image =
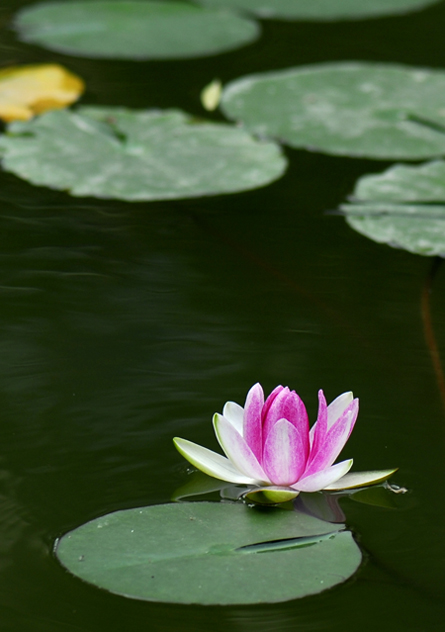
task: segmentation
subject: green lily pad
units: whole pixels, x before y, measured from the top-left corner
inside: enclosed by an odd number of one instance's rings
[[[115,512],[87,523],[65,535],[57,542],[55,551],[59,560],[71,573],[96,586],[118,594],[137,599],[164,602],[211,604],[247,604],[284,601],[320,592],[344,581],[356,571],[361,561],[361,554],[350,532],[341,530],[345,525],[333,525],[300,513],[278,509],[253,509],[239,503],[210,503],[202,502],[159,505]]]
[[[19,12],[15,22],[15,26],[21,40],[66,54],[94,58],[113,58],[141,60],[154,59],[190,58],[220,53],[240,47],[257,39],[261,30],[258,24],[226,10],[205,8],[181,2],[159,2],[124,0],[43,3],[30,6]]]
[[[262,186],[280,177],[286,169],[286,160],[277,144],[256,139],[247,132],[232,125],[199,122],[178,110],[160,110],[137,111],[115,108],[83,107],[75,111],[61,110],[51,112],[26,122],[16,122],[9,125],[7,134],[0,137],[0,155],[3,159],[3,168],[32,183],[68,191],[74,196],[89,196],[130,200],[157,200],[194,197],[242,191]]]
[[[379,159],[421,159],[445,155],[445,72],[387,64],[358,63],[351,62],[323,64],[294,68],[283,71],[246,76],[228,84],[223,92],[221,107],[229,118],[240,121],[254,133],[278,138],[293,147],[314,150],[332,154]]]
[[[445,256],[445,161],[440,160],[414,166],[400,165],[393,166],[381,174],[363,176],[357,183],[350,203],[341,205],[341,210],[345,212],[348,224],[360,233],[379,243],[384,243],[417,254],[429,256]]]
[[[201,4],[213,7],[219,7],[223,6],[227,8],[236,9],[252,13],[262,18],[275,18],[289,20],[327,21],[340,20],[352,20],[398,14],[402,14],[417,10],[438,2],[438,0],[199,0]]]

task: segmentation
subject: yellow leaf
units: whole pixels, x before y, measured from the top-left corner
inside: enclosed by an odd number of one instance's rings
[[[28,120],[34,116],[48,110],[62,108],[77,100],[84,90],[84,82],[78,77],[57,64],[43,64],[8,68],[0,71],[0,118],[7,122],[15,120]]]

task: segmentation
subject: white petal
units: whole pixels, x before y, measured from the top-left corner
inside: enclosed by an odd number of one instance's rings
[[[353,394],[350,390],[350,392],[346,392],[340,395],[334,400],[331,402],[327,408],[327,412],[328,416],[327,421],[327,425],[328,429],[334,424],[336,420],[340,418],[343,413],[349,405],[353,400]]]
[[[231,424],[224,416],[215,413],[213,419],[213,423],[216,436],[221,447],[228,458],[239,472],[252,479],[265,484],[270,483],[268,478],[259,462],[249,446],[242,436]]]
[[[290,486],[294,489],[298,489],[299,491],[310,492],[320,491],[344,476],[349,471],[354,461],[351,459],[339,463],[301,479],[293,485]]]
[[[384,481],[397,471],[398,468],[390,470],[372,471],[349,473],[332,483],[323,489],[334,491],[364,487],[364,486],[376,484]]]
[[[243,407],[238,404],[234,402],[228,401],[224,406],[223,411],[223,415],[236,429],[242,436],[243,433],[243,419],[244,411]]]
[[[200,470],[212,477],[233,483],[240,484],[256,484],[257,481],[239,472],[228,459],[214,452],[187,440],[181,438],[175,437],[173,441],[178,451],[193,465]]]

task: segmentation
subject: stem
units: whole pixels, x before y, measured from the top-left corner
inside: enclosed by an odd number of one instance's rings
[[[435,277],[443,261],[441,257],[434,257],[432,265],[423,285],[421,297],[421,312],[426,343],[430,354],[443,407],[445,412],[445,378],[438,347],[434,332],[431,315],[431,303],[430,298],[432,291],[432,285]]]

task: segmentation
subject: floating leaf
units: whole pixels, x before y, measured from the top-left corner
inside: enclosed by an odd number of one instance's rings
[[[416,254],[432,256],[436,255],[445,256],[445,161],[439,160],[415,166],[395,165],[379,175],[370,175],[362,177],[356,185],[351,203],[342,205],[341,209],[345,212],[348,224],[360,233],[379,243],[385,243],[398,248],[402,248]]]
[[[34,184],[68,191],[75,196],[90,196],[128,200],[156,200],[193,197],[242,191],[262,186],[280,177],[286,168],[286,161],[277,144],[258,140],[243,130],[231,125],[199,122],[177,110],[134,111],[116,108],[82,107],[75,112],[64,110],[51,112],[25,123],[17,122],[9,125],[8,134],[0,137],[0,153],[3,157],[3,168]]]
[[[160,505],[115,512],[87,523],[64,536],[56,545],[56,554],[60,561],[70,572],[84,580],[109,591],[137,599],[166,602],[212,604],[246,604],[284,601],[320,592],[344,581],[356,571],[361,561],[361,554],[350,533],[342,530],[345,525],[333,525],[300,513],[278,509],[251,509],[242,504],[201,502]]]
[[[37,114],[50,110],[64,107],[77,100],[84,90],[84,84],[81,79],[58,64],[43,64],[8,68],[0,71],[0,118],[8,122],[15,120],[28,120]]]
[[[259,35],[260,29],[257,23],[225,10],[205,8],[181,2],[157,2],[125,0],[44,3],[30,6],[19,12],[15,25],[21,40],[63,53],[94,58],[120,58],[140,60],[153,59],[190,58],[220,53],[242,46],[255,40]]]
[[[445,154],[445,72],[386,64],[356,63],[351,62],[315,65],[243,77],[229,84],[223,92],[222,108],[229,118],[242,121],[248,129],[258,134],[277,137],[294,147],[321,151],[332,154],[381,159],[420,159]]]
[[[397,14],[402,14],[420,9],[438,2],[438,0],[199,0],[200,3],[207,6],[232,8],[252,13],[262,18],[275,18],[291,20],[326,21],[356,19],[375,17]]]

